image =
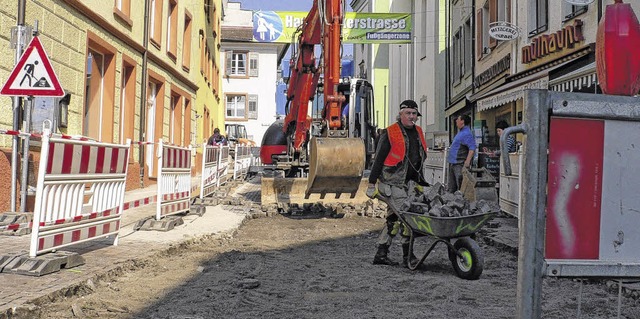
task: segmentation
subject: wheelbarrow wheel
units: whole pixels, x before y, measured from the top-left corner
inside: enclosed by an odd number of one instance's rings
[[[469,280],[474,280],[479,278],[483,270],[484,259],[482,251],[476,241],[468,237],[464,237],[457,240],[454,244],[455,251],[449,250],[449,258],[458,277]]]

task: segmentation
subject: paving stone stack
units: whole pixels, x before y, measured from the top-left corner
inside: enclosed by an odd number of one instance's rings
[[[482,199],[471,202],[464,198],[463,194],[459,191],[452,193],[447,192],[441,183],[437,183],[429,187],[422,187],[422,191],[415,190],[415,182],[409,182],[409,189],[414,191],[410,191],[407,201],[400,207],[400,211],[424,214],[435,217],[460,217],[499,211],[498,203],[489,201]]]

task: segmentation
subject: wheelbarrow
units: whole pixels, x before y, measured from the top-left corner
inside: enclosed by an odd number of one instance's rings
[[[457,217],[436,217],[416,213],[399,211],[385,196],[377,194],[376,198],[386,203],[391,210],[406,227],[409,232],[410,242],[409,249],[410,257],[413,252],[415,238],[426,236],[432,237],[434,241],[426,252],[417,263],[412,264],[410,258],[407,265],[409,269],[416,270],[433,250],[438,243],[444,243],[448,249],[448,256],[458,277],[469,280],[474,280],[479,278],[483,271],[484,261],[483,251],[472,237],[479,230],[499,212],[493,212]]]

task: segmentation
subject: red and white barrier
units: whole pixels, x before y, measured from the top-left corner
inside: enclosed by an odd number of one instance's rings
[[[202,171],[200,193],[200,200],[212,194],[219,185],[219,174],[218,169],[222,152],[222,147],[218,146],[210,146],[203,142],[203,148]]]
[[[229,164],[230,164],[229,160],[230,156],[230,150],[229,146],[222,146],[220,150],[220,158],[218,166],[218,177],[217,186],[224,185],[228,182]]]
[[[245,178],[248,172],[251,165],[251,147],[243,145],[235,144],[235,154],[234,171],[233,176],[234,180],[241,180]]]
[[[191,185],[191,145],[187,148],[164,144],[161,139],[158,144],[158,160],[157,199],[156,220],[160,220],[163,217],[189,211],[192,188]]]
[[[49,130],[45,129],[42,138],[40,165],[37,182],[36,197],[30,249],[30,257],[71,245],[95,239],[115,235],[113,245],[117,245],[117,238],[123,206],[130,140],[125,145],[95,142],[83,137],[57,136],[51,137]]]

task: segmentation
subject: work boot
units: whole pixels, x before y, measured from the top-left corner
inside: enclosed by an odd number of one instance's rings
[[[384,265],[395,266],[399,264],[397,263],[387,257],[388,251],[389,246],[385,245],[379,245],[378,248],[376,255],[374,257],[373,264],[376,265]]]
[[[419,261],[419,259],[412,253],[414,252],[409,253],[410,247],[410,243],[405,243],[407,244],[402,244],[403,256],[403,265],[407,268],[409,268],[409,260],[411,265],[416,265]]]

